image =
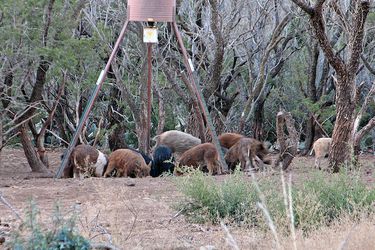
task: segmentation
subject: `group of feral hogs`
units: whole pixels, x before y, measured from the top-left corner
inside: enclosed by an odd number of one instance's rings
[[[87,145],[79,145],[75,147],[69,158],[69,162],[65,168],[63,176],[66,178],[72,177],[77,178],[89,177],[93,176],[98,177],[145,177],[150,175],[155,178],[166,172],[178,175],[182,174],[181,168],[199,168],[203,170],[207,170],[209,174],[222,174],[222,168],[219,158],[219,153],[213,143],[201,143],[201,140],[187,133],[175,130],[171,130],[156,136],[153,139],[156,143],[152,150],[152,158],[142,152],[131,148],[114,150],[108,157],[94,147]],[[224,133],[218,137],[221,148],[225,155],[225,160],[232,171],[239,162],[241,170],[250,170],[263,167],[263,164],[271,164],[271,160],[267,149],[263,143],[255,139],[246,137],[236,133]]]

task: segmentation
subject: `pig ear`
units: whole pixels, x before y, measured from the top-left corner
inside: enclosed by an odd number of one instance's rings
[[[161,135],[157,135],[151,139],[154,141],[157,141],[160,136]]]

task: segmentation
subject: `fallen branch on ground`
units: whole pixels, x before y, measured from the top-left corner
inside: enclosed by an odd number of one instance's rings
[[[6,201],[6,200],[0,191],[0,202],[2,203],[10,209],[16,216],[16,217],[22,221],[22,219],[18,212],[14,209],[10,203]]]

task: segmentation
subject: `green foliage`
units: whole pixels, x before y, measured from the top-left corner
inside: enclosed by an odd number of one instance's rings
[[[16,250],[44,250],[61,249],[68,250],[81,249],[83,250],[90,249],[90,242],[78,233],[75,226],[75,214],[66,220],[61,214],[61,212],[58,206],[56,206],[54,214],[52,217],[52,227],[43,228],[43,227],[39,220],[40,213],[35,203],[31,200],[28,210],[26,214],[25,222],[21,225],[17,231],[13,232],[13,239],[9,242],[7,246]]]
[[[192,221],[201,223],[209,221],[216,223],[225,218],[233,221],[240,222],[244,221],[249,213],[250,204],[254,203],[254,196],[248,194],[254,194],[254,192],[243,177],[241,173],[237,171],[222,183],[216,183],[215,179],[211,176],[207,176],[198,170],[190,170],[187,177],[179,178],[177,185],[179,189],[188,199],[183,202],[178,206]]]
[[[375,12],[370,12],[367,17],[367,25],[371,26],[370,27],[374,25],[375,23]]]
[[[189,220],[202,223],[207,222],[217,223],[222,220],[238,224],[242,224],[266,228],[267,224],[262,211],[256,205],[259,200],[259,195],[254,187],[254,183],[244,176],[242,172],[237,171],[222,182],[215,181],[214,177],[208,176],[199,171],[192,171],[189,175],[178,181],[177,185],[187,199],[181,202],[178,207],[186,215]],[[344,215],[354,218],[363,214],[367,215],[374,214],[375,190],[369,190],[358,176],[345,172],[335,175],[325,175],[321,173],[314,174],[300,186],[294,186],[292,190],[293,210],[295,221],[295,227],[308,232],[323,225],[327,225]],[[282,185],[274,180],[263,180],[259,182],[261,193],[265,198],[266,204],[272,218],[283,232],[288,232],[291,223],[284,204],[284,197],[281,188],[276,189]]]
[[[369,190],[358,175],[343,171],[336,175],[330,176],[330,180],[327,180],[324,174],[318,173],[312,178],[302,187],[297,191],[303,193],[310,193],[315,194],[316,200],[320,202],[321,206],[320,211],[322,213],[324,222],[329,222],[339,217],[343,213],[347,213],[355,216],[363,212],[372,212],[372,205],[375,200],[375,190]]]
[[[322,96],[319,101],[314,103],[308,98],[303,99],[302,104],[303,102],[304,108],[308,110],[308,112],[314,113],[316,117],[318,117],[320,122],[321,122],[325,131],[329,134],[331,134],[333,130],[334,124],[330,121],[332,121],[336,113],[336,110],[334,105],[322,108],[323,107],[325,102],[329,101],[330,97],[331,96]]]

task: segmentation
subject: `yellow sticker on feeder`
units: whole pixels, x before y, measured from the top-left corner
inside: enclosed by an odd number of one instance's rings
[[[158,43],[158,38],[157,29],[155,28],[146,27],[144,28],[143,37],[143,42],[146,43]]]

